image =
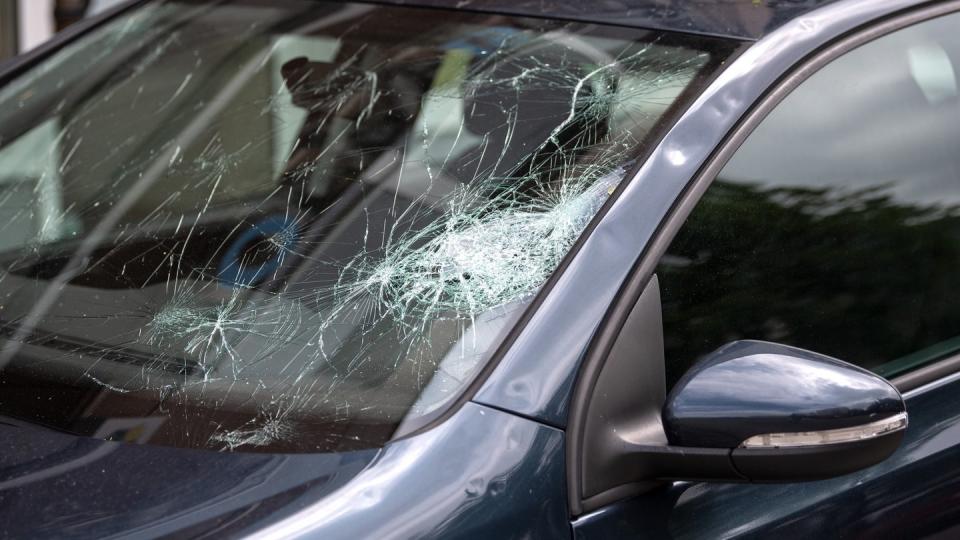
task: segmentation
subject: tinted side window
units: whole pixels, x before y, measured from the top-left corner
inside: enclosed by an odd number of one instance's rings
[[[960,13],[892,33],[842,56],[803,83],[764,120],[715,180],[662,259],[658,269],[663,297],[668,385],[673,383],[697,358],[735,339],[760,339],[798,346],[837,357],[891,377],[960,350],[960,77]]]

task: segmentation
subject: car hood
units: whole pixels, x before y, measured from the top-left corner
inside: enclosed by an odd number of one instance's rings
[[[191,537],[242,533],[284,517],[333,492],[366,467],[377,456],[378,449],[332,454],[284,454],[226,453],[123,443],[74,436],[35,427],[9,424],[0,419],[0,537],[90,537],[187,535]]]

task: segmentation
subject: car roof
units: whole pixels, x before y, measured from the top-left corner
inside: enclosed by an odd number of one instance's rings
[[[756,40],[787,22],[834,0],[379,0],[379,3],[399,4],[538,17],[544,17],[719,36],[748,40]]]

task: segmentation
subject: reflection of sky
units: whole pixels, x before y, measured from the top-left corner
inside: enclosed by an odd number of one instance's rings
[[[831,363],[776,354],[755,354],[723,362],[708,368],[709,374],[692,379],[685,390],[698,396],[688,409],[702,415],[720,417],[743,412],[745,406],[754,405],[758,414],[811,412],[838,407],[868,408],[874,401],[890,396],[890,389],[873,375]]]
[[[760,182],[771,187],[797,186],[804,187],[842,186],[850,190],[898,183],[890,188],[896,202],[960,204],[960,102],[957,95],[957,75],[960,71],[960,15],[955,14],[909,28],[879,39],[841,57],[806,81],[767,118],[720,175],[726,180]]]

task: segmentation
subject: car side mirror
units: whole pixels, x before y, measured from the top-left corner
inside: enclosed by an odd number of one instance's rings
[[[897,389],[881,377],[845,362],[801,349],[759,341],[737,341],[724,346],[699,362],[683,376],[668,395],[661,413],[668,443],[661,458],[661,477],[762,482],[781,482],[823,479],[848,473],[879,463],[892,454],[900,444],[907,424],[905,404]],[[703,454],[701,459],[683,459],[669,454]]]
[[[568,450],[571,486],[580,510],[594,510],[624,497],[658,488],[665,481],[750,482],[793,482],[821,479],[850,473],[875,464],[889,457],[901,443],[907,424],[905,404],[897,389],[875,374],[839,360],[792,347],[760,341],[737,341],[718,349],[695,364],[667,394],[659,280],[653,274],[608,349],[598,349],[597,362],[587,362],[573,396]]]

